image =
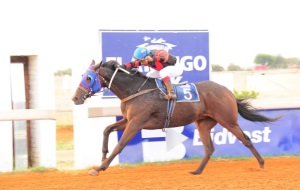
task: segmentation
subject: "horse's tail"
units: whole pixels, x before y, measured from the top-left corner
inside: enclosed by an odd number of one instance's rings
[[[243,118],[253,122],[265,122],[267,123],[274,122],[280,119],[282,117],[271,118],[267,117],[256,112],[255,109],[250,103],[247,99],[236,99],[238,108],[238,112]]]

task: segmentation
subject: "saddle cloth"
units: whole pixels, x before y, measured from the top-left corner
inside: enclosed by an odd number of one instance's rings
[[[177,95],[177,102],[195,102],[200,101],[199,95],[194,83],[185,83],[187,84],[180,85],[176,85],[172,84],[172,86],[174,90]],[[157,87],[164,93],[167,94],[167,92],[166,88],[161,79],[156,78],[155,80],[156,82]]]

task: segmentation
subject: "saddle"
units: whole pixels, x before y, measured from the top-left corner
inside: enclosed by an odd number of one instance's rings
[[[173,89],[177,96],[177,98],[176,102],[195,102],[200,101],[199,95],[195,85],[193,84],[195,83],[189,83],[186,81],[176,84],[172,84]],[[155,78],[156,84],[159,89],[163,94],[167,94],[167,90],[162,80],[157,78],[156,79]]]
[[[178,84],[172,84],[172,87],[177,96],[177,100],[168,100],[167,105],[166,119],[165,122],[164,126],[161,131],[165,131],[166,127],[167,129],[169,125],[172,118],[173,113],[175,108],[176,102],[193,102],[200,101],[199,95],[197,90],[194,84],[193,83],[189,83],[186,81],[183,82]],[[167,92],[166,86],[165,86],[163,81],[161,79],[155,78],[156,84],[160,91],[165,95]]]

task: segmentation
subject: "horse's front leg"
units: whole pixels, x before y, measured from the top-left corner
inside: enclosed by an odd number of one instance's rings
[[[127,120],[128,119],[123,118],[123,119],[117,122],[106,127],[104,131],[103,132],[103,136],[102,153],[102,161],[106,160],[107,153],[109,152],[108,147],[109,136],[112,131],[122,131],[126,128]]]
[[[123,149],[134,136],[143,128],[143,124],[141,123],[135,124],[135,122],[131,120],[126,127],[123,134],[121,138],[116,146],[113,151],[108,158],[103,161],[100,167],[97,167],[93,169],[88,173],[91,175],[98,175],[100,171],[102,171],[106,170],[112,161]]]

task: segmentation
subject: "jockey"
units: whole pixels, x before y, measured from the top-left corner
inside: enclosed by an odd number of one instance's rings
[[[176,64],[177,60],[176,57],[168,53],[167,51],[163,50],[148,50],[147,48],[143,47],[138,47],[134,52],[133,57],[136,60],[121,66],[126,69],[132,68],[136,68],[142,65],[152,68],[146,75],[147,77],[156,78],[162,78],[163,81],[167,89],[168,93],[164,98],[168,100],[176,100],[177,98],[176,94],[175,94],[171,84],[170,77],[175,77],[181,75],[183,72],[183,68],[178,64]]]

